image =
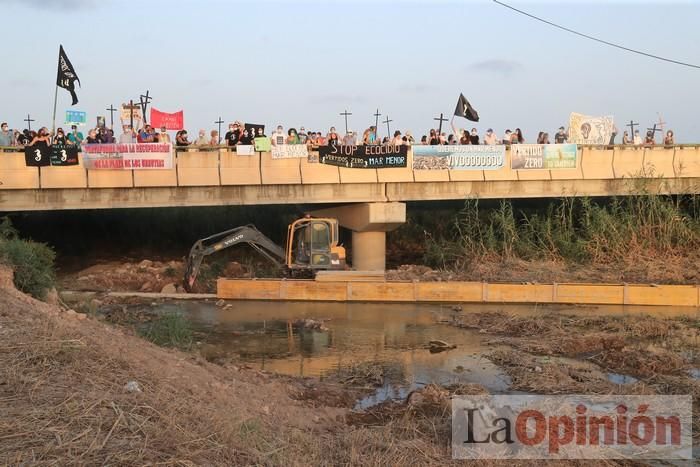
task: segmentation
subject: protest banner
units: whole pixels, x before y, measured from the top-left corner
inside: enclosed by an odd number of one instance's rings
[[[496,170],[502,168],[505,162],[505,145],[429,145],[428,146],[417,145],[413,147],[413,170]]]
[[[56,144],[51,147],[50,160],[50,166],[71,166],[78,165],[79,162],[78,157],[78,147],[74,145],[58,145]]]
[[[511,146],[511,168],[515,170],[540,169],[564,169],[577,167],[577,144],[515,144]]]
[[[133,119],[139,122],[143,120],[142,110],[138,104],[134,104],[132,109],[129,104],[122,104],[120,111],[120,119],[123,124],[127,124],[130,122],[132,113],[133,111]]]
[[[610,144],[611,138],[615,128],[613,116],[597,117],[575,113],[571,113],[569,124],[569,142],[577,144],[604,145]]]
[[[255,154],[255,146],[253,145],[244,145],[240,144],[236,146],[236,151],[238,155],[240,155],[251,156]]]
[[[88,169],[109,169],[140,170],[173,169],[173,150],[171,143],[133,143],[131,144],[87,144],[82,146],[84,166]]]
[[[24,149],[26,166],[34,167],[50,166],[51,148],[46,141],[37,141],[34,145],[25,147]]]
[[[87,121],[86,112],[83,111],[67,110],[65,116],[65,125],[85,125]]]
[[[256,152],[270,152],[271,150],[271,142],[270,138],[266,137],[256,137],[254,140],[254,147]]]
[[[390,145],[386,146],[372,145],[356,145],[351,146],[319,146],[319,162],[325,164],[350,168],[396,168],[407,167],[407,158],[408,146],[402,145]]]
[[[282,145],[276,145],[271,147],[272,159],[297,158],[308,157],[308,150],[306,145],[300,144],[292,144],[290,145],[284,144]]]
[[[255,137],[261,136],[265,134],[264,133],[265,125],[260,124],[246,123],[245,122],[244,129],[249,131],[250,136]]]
[[[180,130],[184,128],[184,112],[180,111],[173,113],[162,112],[152,107],[150,111],[150,116],[151,126],[155,128],[160,128],[164,127],[168,130]]]

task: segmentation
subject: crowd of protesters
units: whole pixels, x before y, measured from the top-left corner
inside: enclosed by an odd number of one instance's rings
[[[438,129],[432,129],[417,142],[409,130],[403,134],[400,130],[393,131],[393,137],[380,137],[375,126],[370,126],[360,135],[350,130],[343,136],[332,126],[328,132],[316,131],[307,131],[305,127],[284,129],[283,125],[278,125],[269,137],[271,145],[302,144],[312,147],[331,145],[415,145],[505,145],[522,144],[527,143],[520,128],[507,129],[500,138],[491,127],[481,136],[476,128],[460,130],[452,126],[453,133],[447,134]],[[146,124],[139,130],[135,130],[129,125],[123,125],[121,134],[116,139],[112,129],[105,127],[97,127],[87,131],[86,138],[76,125],[71,126],[70,132],[66,132],[60,127],[52,134],[45,126],[36,131],[25,130],[21,132],[16,130],[10,130],[7,123],[2,123],[0,130],[0,147],[32,145],[38,141],[44,141],[49,144],[76,145],[86,144],[133,143],[169,143],[173,142],[165,126],[158,131],[150,125]],[[267,138],[262,127],[258,126],[248,128],[239,121],[230,123],[222,140],[217,130],[213,130],[208,133],[202,129],[194,141],[190,141],[186,130],[178,130],[173,141],[176,147],[225,145],[229,147],[254,144],[255,138]],[[645,139],[637,129],[631,137],[628,131],[623,132],[622,145],[648,146],[656,144],[654,131],[647,131]],[[540,132],[534,142],[538,144],[563,144],[569,142],[569,134],[562,125],[551,139],[548,132]],[[674,131],[668,130],[663,137],[663,146],[675,145]],[[609,144],[614,144],[617,131],[615,128]]]

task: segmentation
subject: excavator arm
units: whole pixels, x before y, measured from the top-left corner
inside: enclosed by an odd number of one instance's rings
[[[285,251],[252,225],[247,225],[222,232],[199,240],[192,246],[187,259],[184,281],[184,289],[190,292],[198,274],[204,257],[224,249],[240,243],[247,243],[257,251],[281,268],[285,263]]]

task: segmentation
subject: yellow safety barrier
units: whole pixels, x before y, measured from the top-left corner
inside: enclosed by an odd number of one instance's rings
[[[217,297],[224,299],[325,301],[371,302],[482,303],[513,303],[623,305],[681,306],[700,307],[700,286],[682,285],[598,284],[518,284],[467,282],[335,282],[329,281],[256,279],[252,280],[220,278],[217,283]]]

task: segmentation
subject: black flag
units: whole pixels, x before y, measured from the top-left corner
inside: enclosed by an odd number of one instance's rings
[[[75,90],[75,84],[76,80],[80,84],[79,79],[75,71],[61,44],[59,52],[57,80],[56,85],[70,92],[72,99],[72,105],[78,104],[78,99]]]
[[[454,113],[455,116],[463,117],[471,121],[477,122],[479,121],[479,117],[477,112],[471,105],[464,96],[461,92]]]

